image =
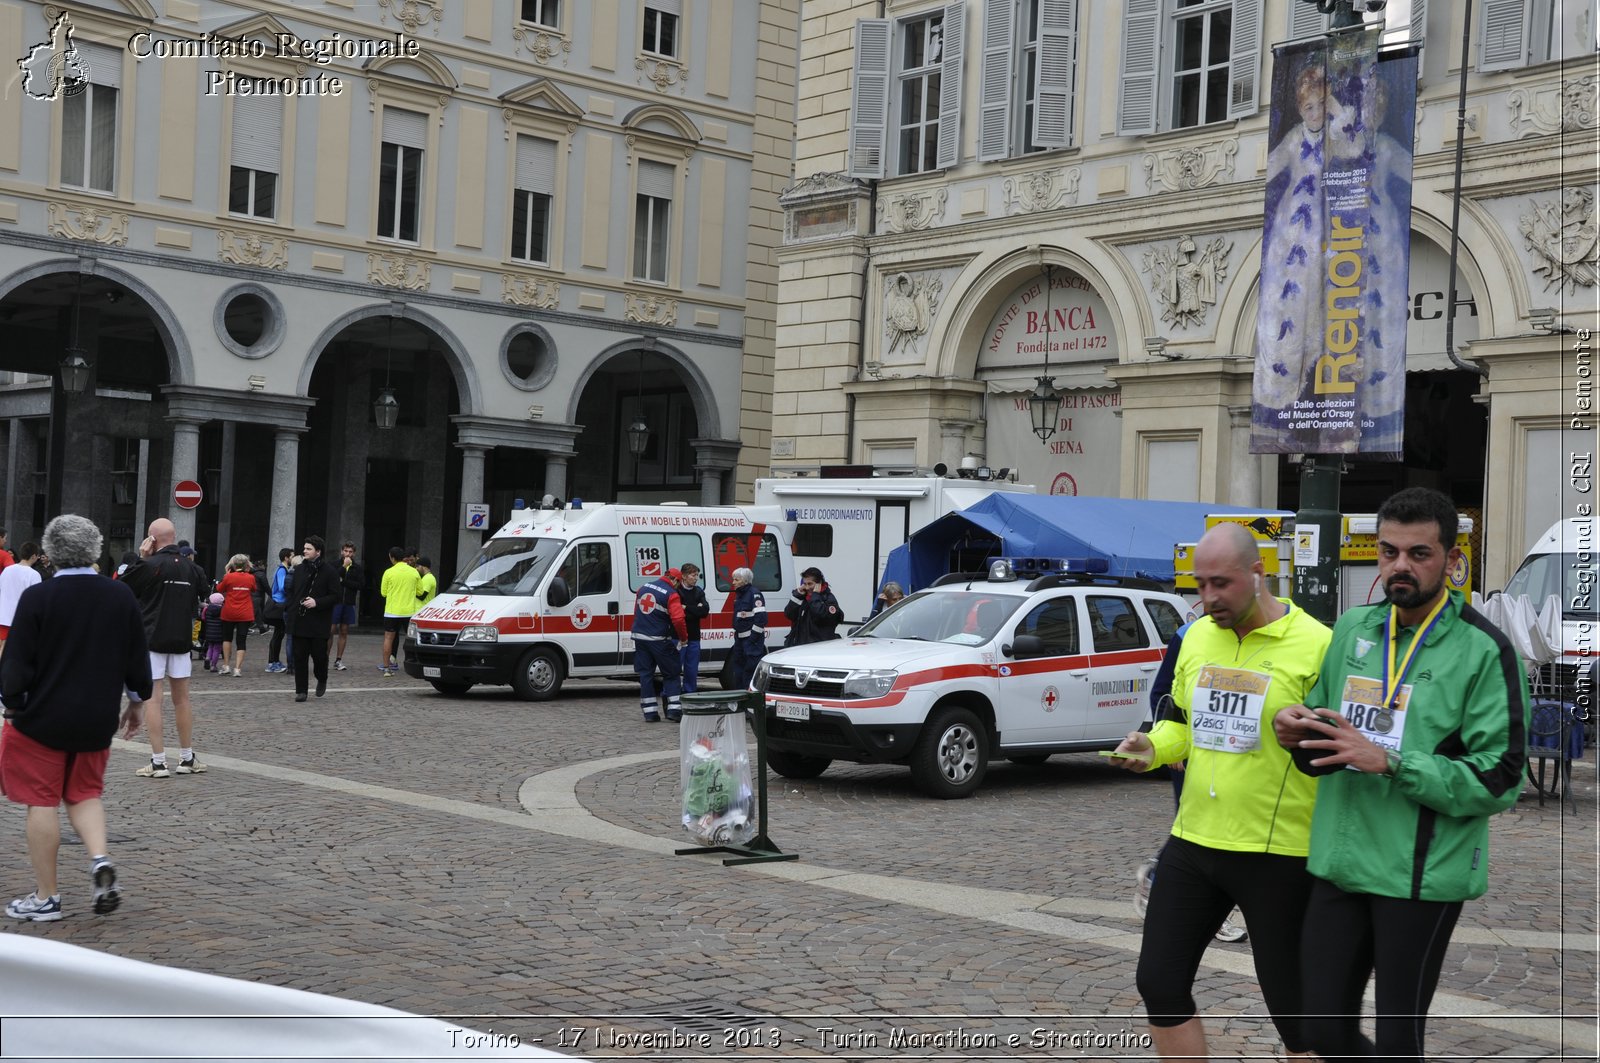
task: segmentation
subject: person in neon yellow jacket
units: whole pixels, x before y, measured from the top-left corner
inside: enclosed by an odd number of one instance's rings
[[[1118,748],[1124,768],[1142,771],[1187,759],[1186,779],[1169,841],[1159,857],[1149,898],[1136,980],[1147,1009],[1154,1046],[1161,1058],[1206,1057],[1206,1038],[1192,990],[1201,957],[1232,908],[1238,906],[1249,930],[1258,981],[1285,1048],[1293,1054],[1309,1050],[1297,1018],[1301,1010],[1299,930],[1312,881],[1305,868],[1316,781],[1295,770],[1288,754],[1271,736],[1272,718],[1279,710],[1299,703],[1316,680],[1330,636],[1329,629],[1290,602],[1268,594],[1256,541],[1241,525],[1223,524],[1207,532],[1195,550],[1195,576],[1207,615],[1192,623],[1179,649],[1170,703],[1148,735],[1134,731]]]

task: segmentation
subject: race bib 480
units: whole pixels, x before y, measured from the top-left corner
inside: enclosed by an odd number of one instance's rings
[[[1392,706],[1382,704],[1382,685],[1379,679],[1355,676],[1349,676],[1344,687],[1340,709],[1342,715],[1367,738],[1382,748],[1399,751],[1403,734],[1406,707],[1411,689],[1410,685],[1401,686]]]

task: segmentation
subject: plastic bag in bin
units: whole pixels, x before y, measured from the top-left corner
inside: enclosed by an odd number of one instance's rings
[[[685,712],[680,726],[682,823],[689,836],[702,845],[742,845],[753,839],[757,829],[752,788],[752,771],[747,749],[743,713],[736,711],[706,715]]]

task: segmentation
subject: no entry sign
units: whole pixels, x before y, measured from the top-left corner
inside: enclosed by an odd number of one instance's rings
[[[193,480],[185,480],[176,484],[174,490],[174,500],[177,506],[186,510],[193,510],[201,503],[203,495],[201,485]]]

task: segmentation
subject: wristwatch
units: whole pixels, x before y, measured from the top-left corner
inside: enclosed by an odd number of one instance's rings
[[[1385,753],[1387,764],[1385,775],[1392,778],[1397,776],[1402,764],[1402,755],[1399,751],[1391,749],[1386,749]]]

